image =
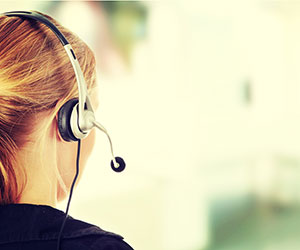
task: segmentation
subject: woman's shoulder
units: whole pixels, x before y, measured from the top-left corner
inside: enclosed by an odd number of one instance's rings
[[[122,239],[117,237],[112,236],[86,235],[87,236],[77,238],[67,239],[61,243],[61,250],[70,250],[68,249],[77,250],[133,250],[133,248]]]
[[[8,249],[20,249],[17,247],[22,246],[22,249],[38,249],[51,250],[56,248],[57,241],[62,223],[65,217],[65,213],[52,207],[27,204],[21,204],[15,205],[0,206],[0,219],[3,227],[0,227],[0,249],[7,249],[3,246],[12,247]],[[61,250],[132,250],[133,248],[125,242],[123,237],[115,233],[104,230],[97,226],[68,216],[61,237]]]
[[[99,227],[80,220],[77,220],[70,217],[68,221],[70,223],[66,223],[66,229],[63,234],[62,241],[62,250],[68,249],[77,250],[110,250],[134,250],[131,246],[125,242],[123,237],[118,234],[104,230]]]

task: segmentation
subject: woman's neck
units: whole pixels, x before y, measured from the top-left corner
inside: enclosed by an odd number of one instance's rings
[[[58,186],[57,184],[56,177],[53,170],[56,162],[54,162],[56,151],[55,142],[50,140],[47,143],[45,150],[48,154],[44,154],[42,161],[38,160],[37,151],[34,146],[25,148],[19,152],[18,157],[21,161],[26,174],[25,185],[20,198],[19,203],[35,204],[40,205],[48,205],[56,208],[57,198],[57,190]]]

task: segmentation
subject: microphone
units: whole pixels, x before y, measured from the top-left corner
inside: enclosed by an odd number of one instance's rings
[[[117,157],[114,156],[112,142],[110,137],[106,129],[98,122],[94,120],[93,123],[94,126],[106,134],[109,140],[111,150],[112,158],[111,162],[110,164],[112,169],[116,172],[121,172],[125,169],[126,165],[125,160],[124,162],[123,158],[117,156]]]
[[[111,160],[111,168],[116,172],[122,172],[125,168],[126,164],[124,160],[122,159],[124,158],[118,157],[113,158],[116,160],[114,161],[115,160]]]

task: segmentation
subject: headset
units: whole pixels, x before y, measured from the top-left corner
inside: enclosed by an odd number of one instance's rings
[[[78,98],[72,99],[62,105],[58,112],[58,120],[57,118],[59,132],[64,141],[78,141],[78,145],[76,167],[76,174],[72,184],[65,216],[58,238],[57,249],[60,250],[60,240],[65,223],[68,216],[68,212],[73,190],[79,171],[79,160],[81,139],[87,137],[92,128],[96,127],[106,134],[109,140],[112,157],[111,164],[111,168],[116,172],[122,172],[125,168],[126,164],[122,158],[114,156],[112,142],[110,137],[107,131],[100,123],[96,121],[95,116],[87,90],[85,79],[76,56],[71,46],[64,35],[59,30],[48,18],[36,12],[26,11],[12,11],[1,14],[10,17],[16,17],[32,19],[45,24],[57,36],[64,48],[70,60],[74,70],[78,88]]]

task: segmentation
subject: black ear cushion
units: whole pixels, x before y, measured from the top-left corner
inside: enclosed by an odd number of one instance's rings
[[[72,99],[68,101],[60,108],[60,109],[58,112],[58,126],[61,137],[66,141],[78,141],[78,140],[74,135],[71,128],[71,124],[70,122],[71,116],[73,109],[74,106],[78,103],[78,99]]]

